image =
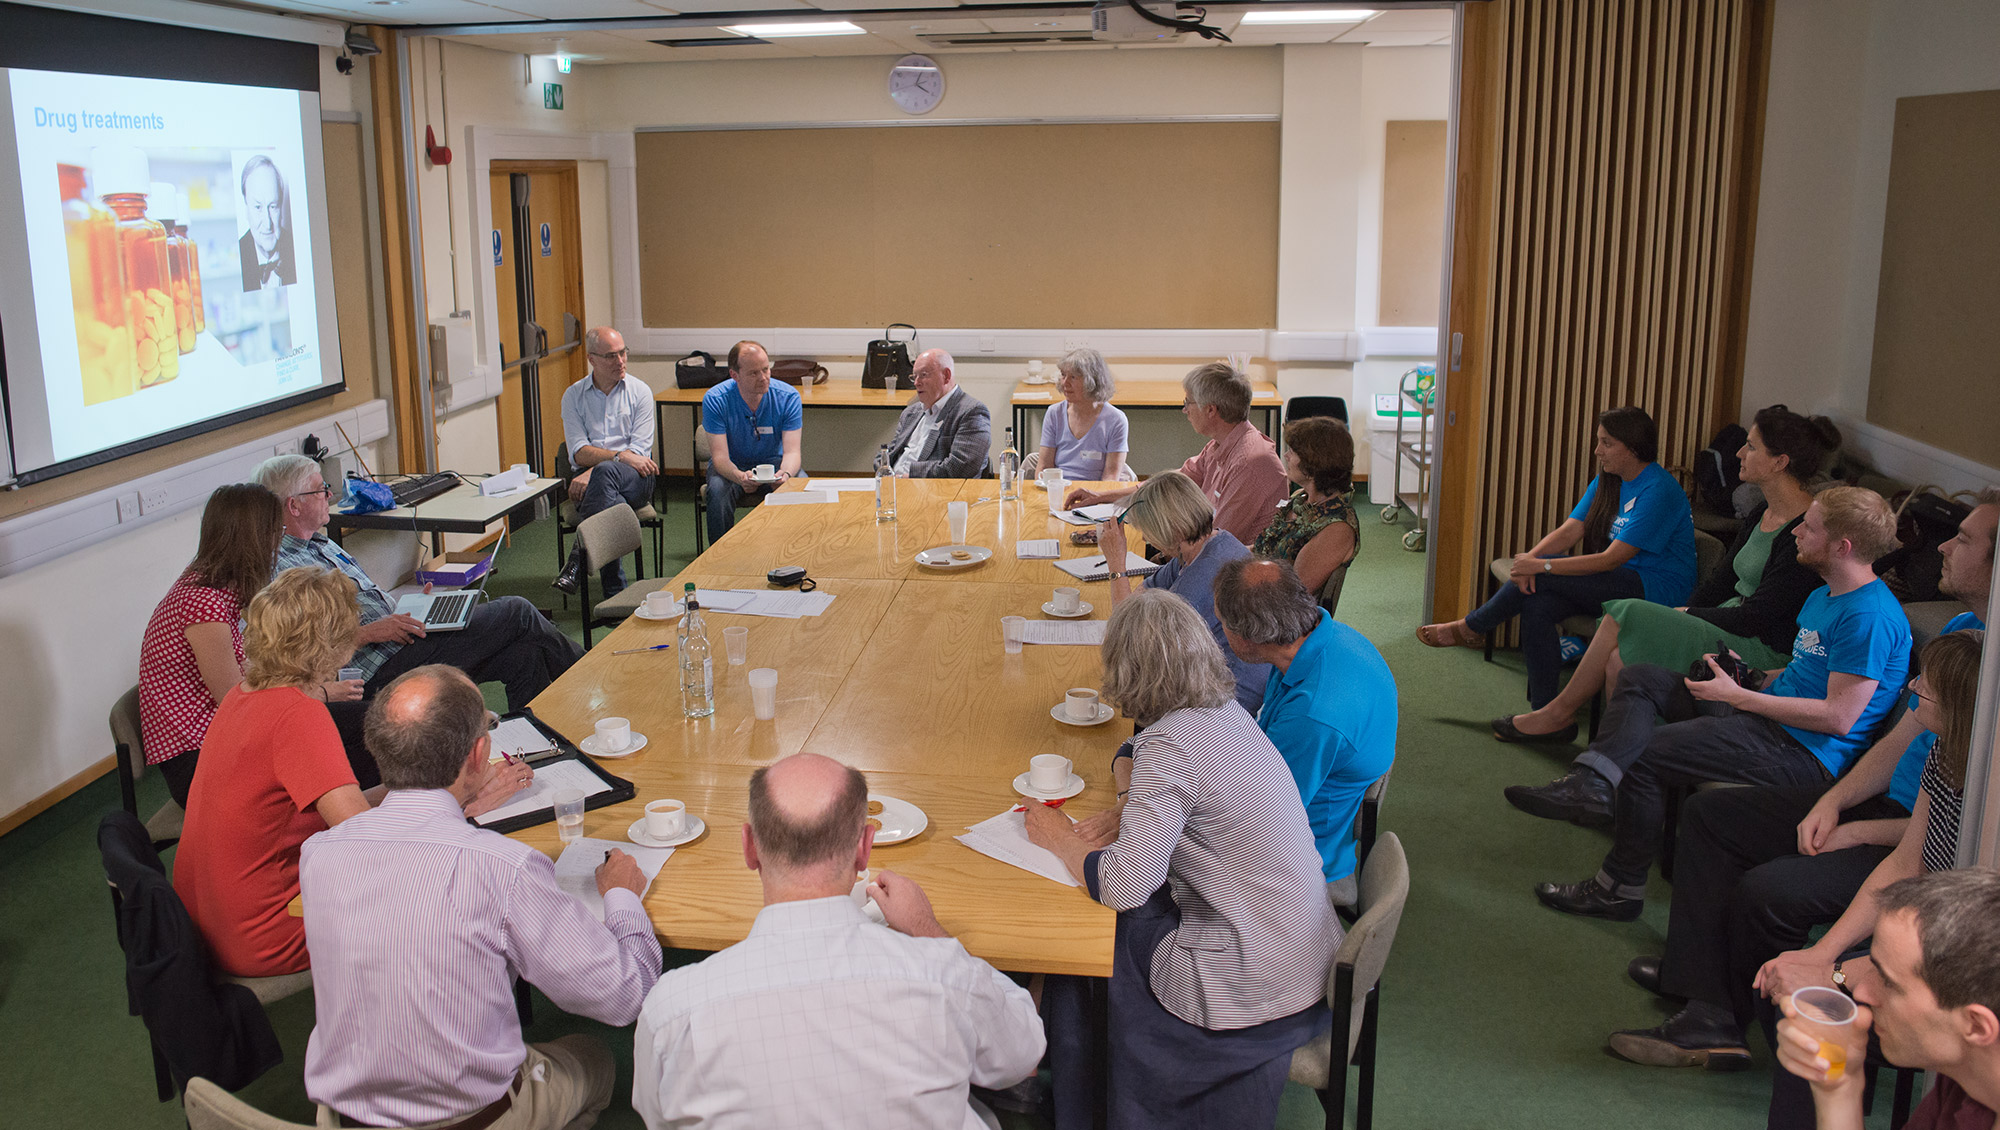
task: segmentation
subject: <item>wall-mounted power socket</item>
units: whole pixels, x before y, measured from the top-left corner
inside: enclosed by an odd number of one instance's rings
[[[981,353],[991,353],[996,351],[997,345],[995,337],[988,335],[983,335],[978,338],[978,348]]]
[[[141,500],[138,492],[129,492],[118,497],[116,502],[119,523],[131,522],[141,515]]]
[[[1079,339],[1069,338],[1066,337],[1063,342],[1063,350],[1065,354],[1084,347],[1084,342]]]
[[[274,448],[274,453],[278,455],[297,454],[300,450],[300,442],[295,437],[278,442]]]
[[[169,504],[169,493],[165,487],[157,487],[145,491],[140,495],[139,500],[141,513],[150,514],[163,509]]]

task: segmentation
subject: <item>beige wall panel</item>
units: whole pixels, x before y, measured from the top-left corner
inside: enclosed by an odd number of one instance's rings
[[[1440,266],[1443,256],[1446,173],[1446,122],[1441,121],[1391,121],[1386,124],[1379,325],[1432,327],[1437,324]]]

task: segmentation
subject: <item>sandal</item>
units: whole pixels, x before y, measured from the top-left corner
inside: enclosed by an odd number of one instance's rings
[[[1444,624],[1430,624],[1419,626],[1416,630],[1417,638],[1428,647],[1443,648],[1461,646],[1470,646],[1479,642],[1479,637],[1460,621]],[[1460,627],[1454,628],[1454,623]]]

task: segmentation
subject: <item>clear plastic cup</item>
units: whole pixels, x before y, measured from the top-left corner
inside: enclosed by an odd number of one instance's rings
[[[775,669],[759,668],[748,671],[748,681],[752,695],[754,716],[757,720],[766,721],[775,719],[776,692],[778,673]]]
[[[1003,642],[1006,654],[1020,654],[1023,647],[1022,633],[1026,618],[1021,616],[1003,616],[1001,620],[1003,635]]]
[[[1827,1078],[1830,1083],[1843,1078],[1846,1060],[1846,1035],[1857,1014],[1856,1004],[1850,997],[1833,987],[1811,986],[1796,990],[1791,997],[1796,1020],[1812,1034],[1819,1038],[1819,1056],[1828,1062]]]
[[[969,511],[968,504],[961,500],[955,500],[948,503],[947,512],[950,538],[953,545],[963,545],[966,541]]]
[[[563,789],[554,793],[553,804],[559,837],[564,844],[582,839],[585,804],[585,794],[579,789]]]
[[[743,665],[747,660],[747,644],[748,628],[743,626],[729,626],[722,631],[729,665]]]

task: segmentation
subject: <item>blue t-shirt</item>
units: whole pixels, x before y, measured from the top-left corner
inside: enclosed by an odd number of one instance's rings
[[[1877,681],[1877,687],[1859,719],[1845,735],[1824,734],[1787,725],[1783,728],[1815,755],[1834,776],[1842,773],[1868,747],[1877,729],[1894,708],[1906,685],[1912,640],[1907,615],[1885,584],[1876,579],[1836,598],[1825,585],[1813,591],[1796,617],[1797,628],[1791,660],[1766,691],[1774,696],[1825,699],[1831,673],[1837,672]]]
[[[1250,556],[1250,551],[1230,532],[1218,529],[1192,562],[1184,567],[1175,559],[1169,559],[1163,567],[1145,579],[1143,587],[1163,589],[1181,597],[1203,618],[1236,680],[1236,701],[1254,716],[1264,701],[1266,685],[1272,671],[1270,664],[1244,662],[1230,649],[1214,607],[1214,580],[1220,568],[1228,562]]]
[[[1906,810],[1913,810],[1926,762],[1936,742],[1936,735],[1927,730],[1921,732],[1913,739],[1900,759],[1886,795]],[[1949,621],[1940,634],[1964,630],[1984,630],[1984,623],[1976,613],[1968,611],[1960,614]],[[1907,703],[1913,710],[1914,700]]]
[[[1646,600],[1672,607],[1685,605],[1696,582],[1697,563],[1690,503],[1674,478],[1656,463],[1649,463],[1635,479],[1620,482],[1619,511],[1610,528],[1610,539],[1633,546],[1637,552],[1626,564],[1641,576]],[[1594,477],[1569,517],[1585,521],[1597,492],[1598,480]]]
[[[1352,874],[1356,866],[1355,823],[1364,794],[1373,782],[1390,770],[1395,754],[1398,711],[1397,688],[1391,671],[1379,652],[1362,634],[1321,612],[1319,625],[1305,640],[1286,671],[1271,676],[1258,722],[1285,760],[1299,788],[1329,883]]]
[[[731,378],[709,389],[702,401],[703,428],[709,435],[726,437],[730,463],[745,471],[761,463],[779,463],[783,453],[782,437],[785,432],[802,429],[802,402],[798,391],[784,382],[772,381],[755,413],[751,412],[738,389],[736,380]]]

